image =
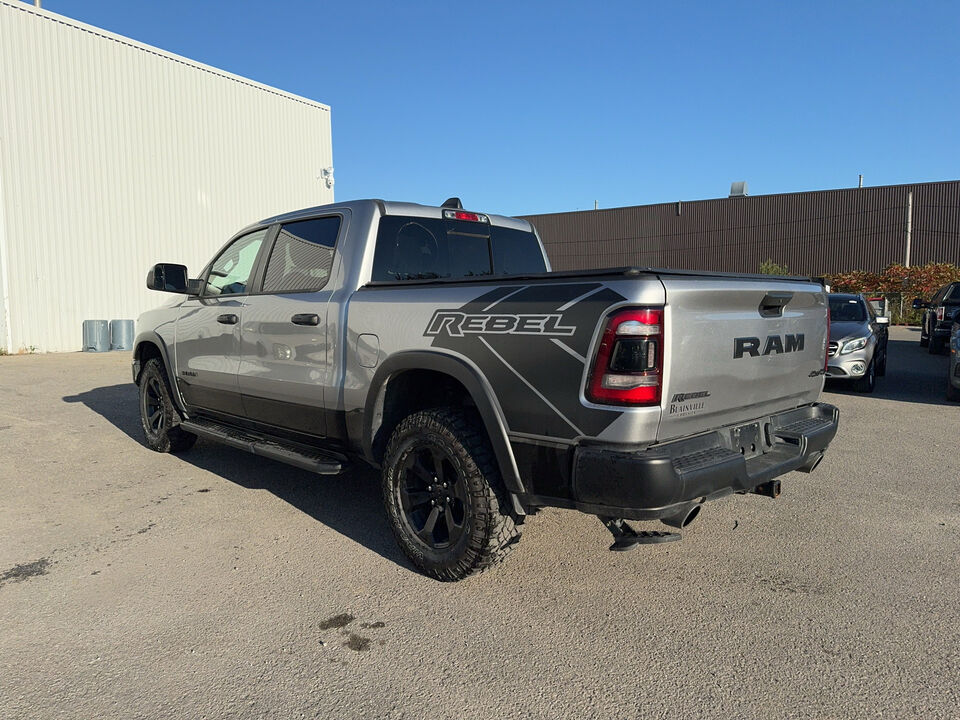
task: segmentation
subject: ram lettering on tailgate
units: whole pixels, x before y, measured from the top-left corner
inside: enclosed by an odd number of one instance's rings
[[[753,357],[804,351],[804,333],[798,334],[773,335],[767,336],[761,347],[761,339],[757,337],[739,337],[734,339],[734,359],[743,358],[745,354]]]

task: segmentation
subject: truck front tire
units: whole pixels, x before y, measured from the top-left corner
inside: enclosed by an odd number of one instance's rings
[[[457,581],[485,570],[503,560],[520,537],[520,531],[509,511],[509,500],[489,441],[478,418],[459,409],[440,408],[412,413],[396,427],[387,446],[383,463],[382,488],[385,505],[393,532],[403,552],[421,572],[440,581]]]
[[[160,359],[151,358],[144,365],[140,378],[139,386],[141,423],[144,433],[146,444],[153,450],[163,453],[186,451],[195,444],[198,437],[179,428],[180,416],[172,401],[165,370]]]

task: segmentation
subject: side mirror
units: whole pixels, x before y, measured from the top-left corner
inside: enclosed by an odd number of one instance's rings
[[[876,318],[876,322],[880,325],[889,325],[890,323],[890,318],[886,316],[879,316]]]
[[[146,284],[148,289],[181,294],[193,294],[196,282],[188,280],[187,268],[183,265],[164,263],[160,263],[151,268],[147,275]]]
[[[915,298],[912,303],[912,309],[916,310],[928,308],[930,304],[919,298]]]

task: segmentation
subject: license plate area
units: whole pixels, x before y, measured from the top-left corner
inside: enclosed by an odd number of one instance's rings
[[[762,455],[765,451],[764,437],[761,431],[760,423],[752,423],[733,428],[730,432],[731,449],[735,452],[739,452],[747,459]]]

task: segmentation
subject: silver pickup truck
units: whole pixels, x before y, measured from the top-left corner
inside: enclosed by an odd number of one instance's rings
[[[828,332],[827,298],[822,285],[809,279],[636,268],[552,273],[535,229],[525,221],[464,210],[453,197],[440,207],[368,200],[317,207],[263,220],[237,233],[193,280],[182,265],[158,264],[147,274],[148,288],[177,294],[171,302],[140,317],[132,362],[146,443],[158,452],[184,452],[201,436],[325,475],[361,461],[381,470],[384,505],[399,545],[417,569],[439,580],[458,580],[489,567],[511,551],[526,517],[545,507],[571,508],[599,516],[613,535],[615,551],[680,538],[677,532],[633,529],[627,520],[659,521],[678,529],[692,522],[704,503],[737,492],[777,496],[784,472],[814,470],[837,430],[837,408],[817,402],[823,383]]]

